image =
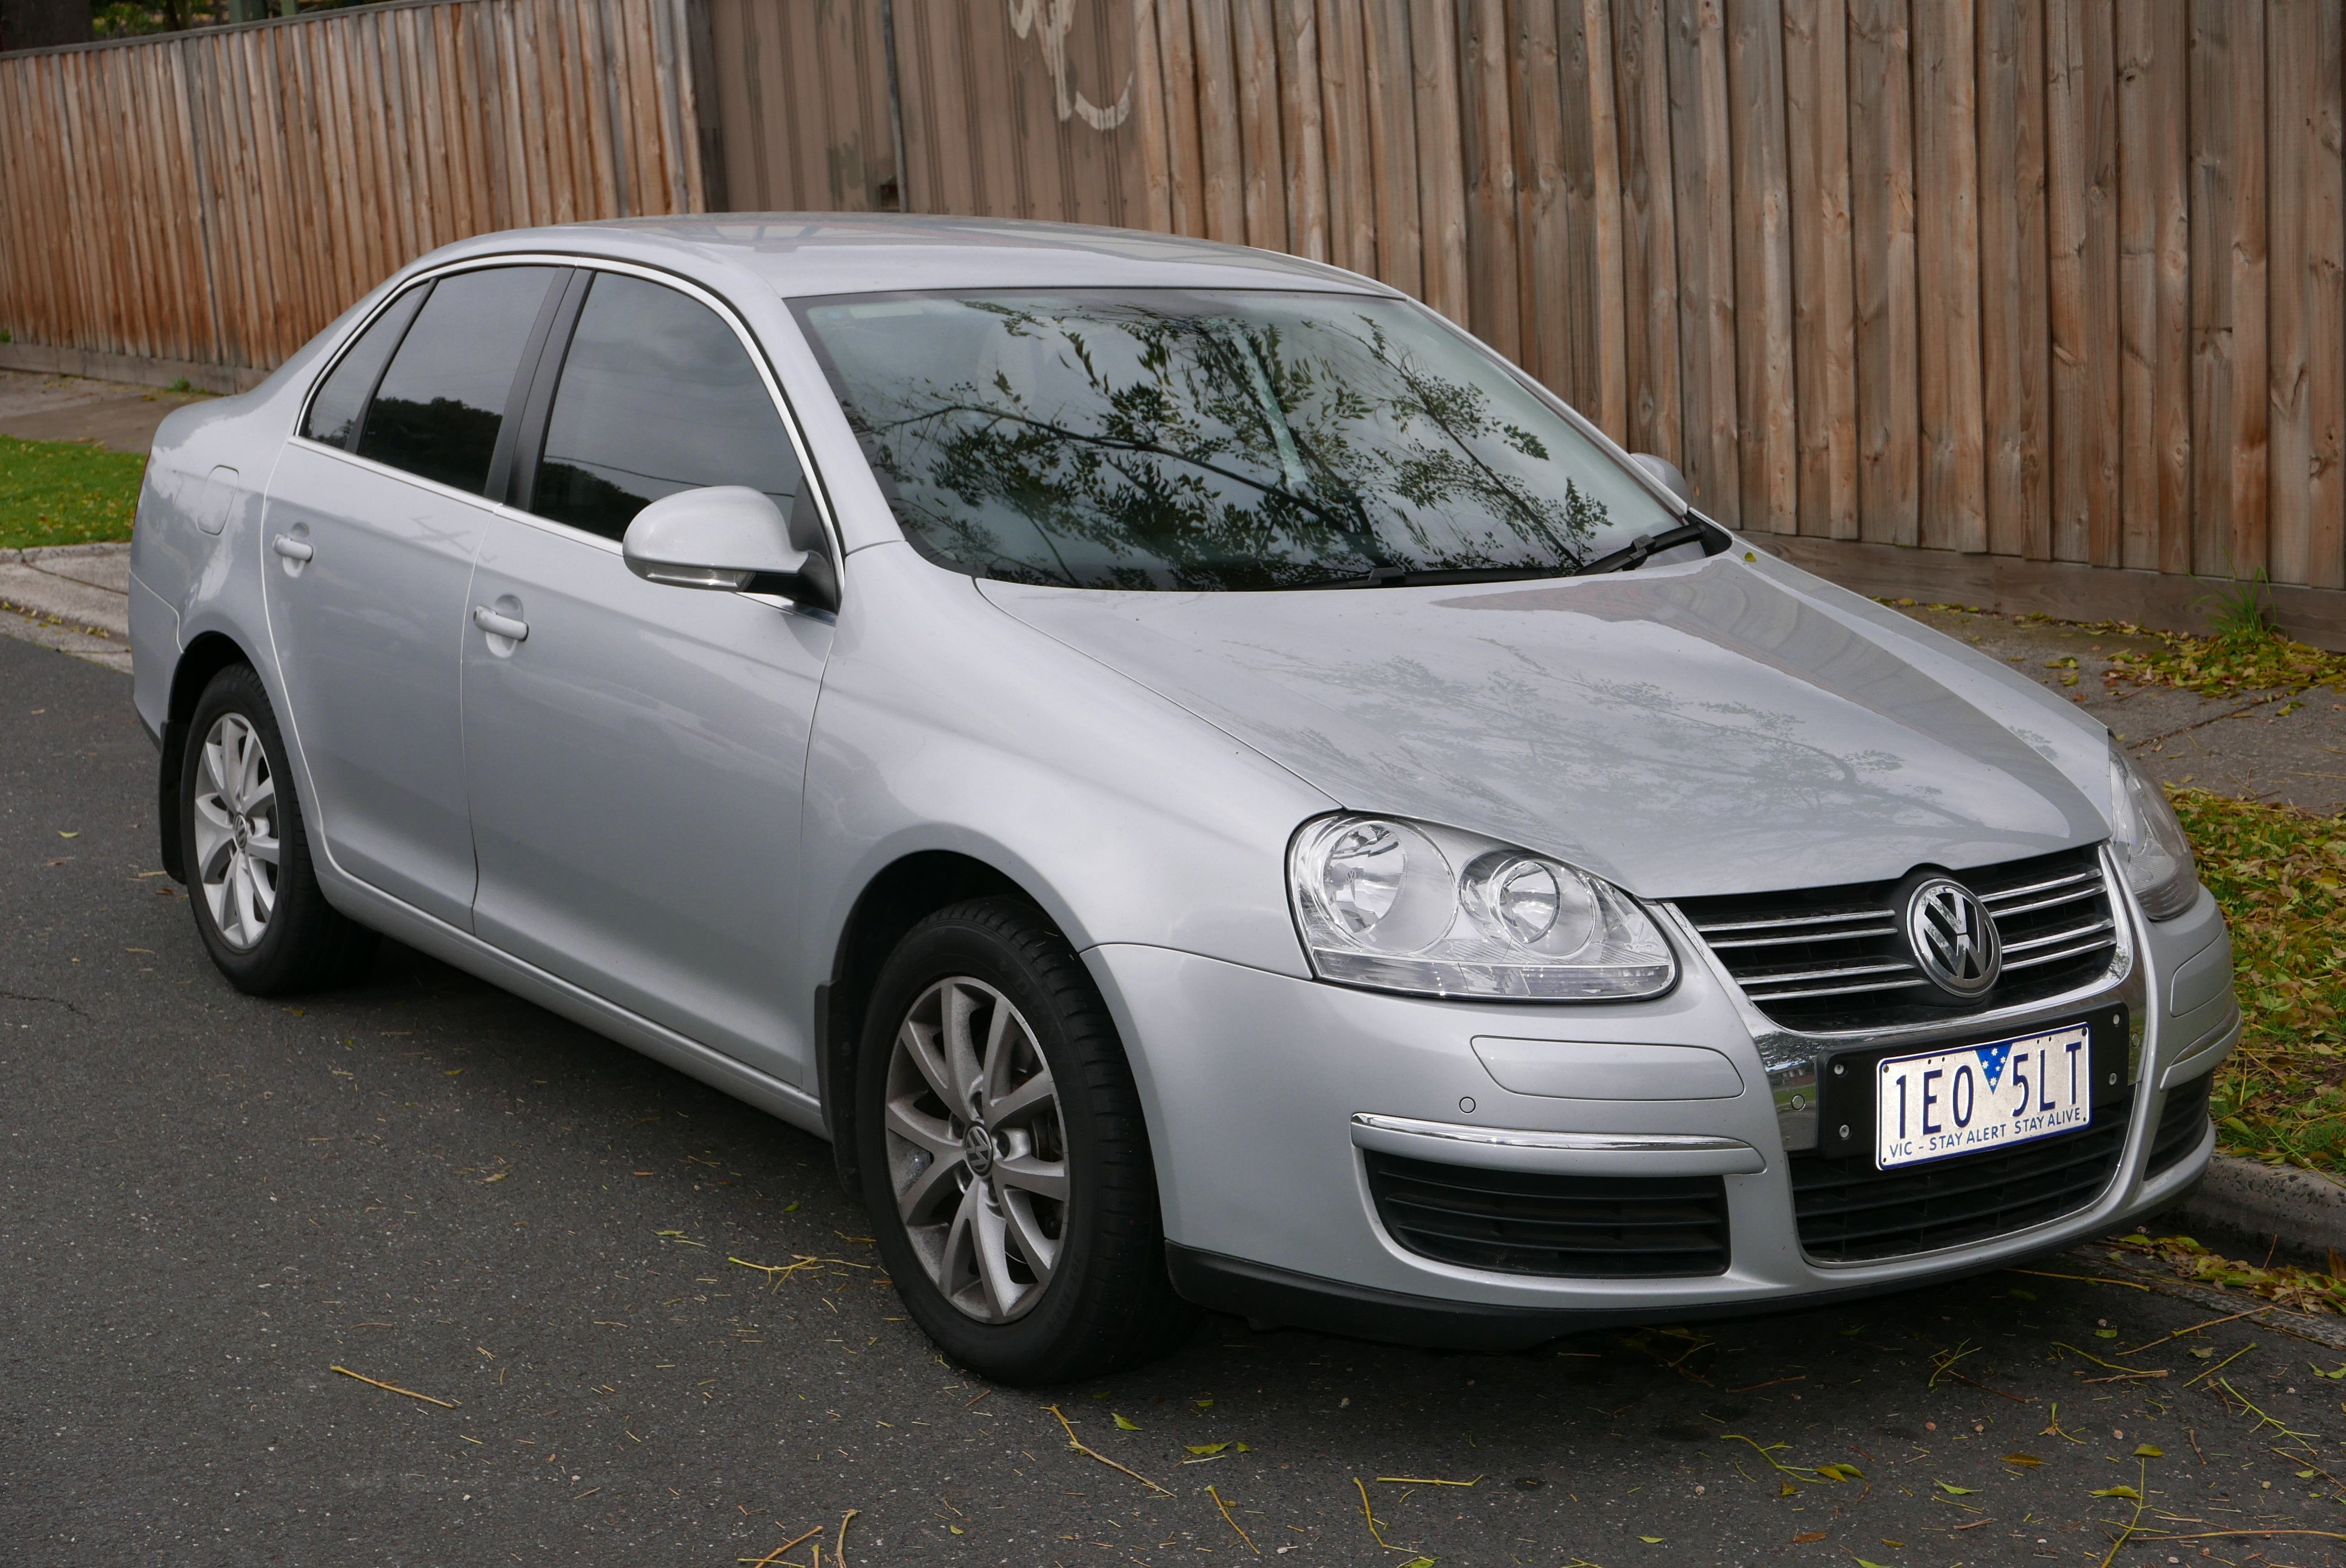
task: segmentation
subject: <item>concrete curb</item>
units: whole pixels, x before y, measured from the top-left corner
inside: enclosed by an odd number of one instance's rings
[[[2198,1237],[2194,1228],[2258,1238],[2278,1238],[2280,1253],[2310,1259],[2325,1268],[2330,1252],[2346,1255],[2346,1186],[2304,1169],[2218,1155],[2198,1187],[2156,1224],[2177,1225]]]
[[[131,666],[128,639],[128,545],[117,543],[0,550],[0,608],[14,613],[0,616],[0,635],[15,636],[128,673]]]

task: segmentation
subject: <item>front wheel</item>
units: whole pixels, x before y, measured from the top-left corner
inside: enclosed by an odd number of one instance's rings
[[[1075,952],[1031,904],[994,897],[950,907],[916,924],[883,965],[867,1019],[854,1120],[879,1247],[912,1316],[951,1356],[1005,1384],[1048,1383],[1093,1376],[1155,1358],[1178,1341],[1195,1318],[1167,1279],[1155,1178],[1137,1091],[1104,1003]]]

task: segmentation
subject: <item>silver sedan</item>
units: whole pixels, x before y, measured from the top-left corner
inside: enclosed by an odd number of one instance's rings
[[[1355,274],[1277,255],[1134,233],[972,220],[737,217],[505,232],[450,246],[402,269],[250,393],[178,411],[161,427],[138,513],[130,600],[138,710],[160,746],[164,864],[190,887],[197,934],[230,983],[270,995],[347,979],[387,933],[829,1138],[913,1318],[960,1361],[1005,1381],[1056,1381],[1134,1363],[1172,1345],[1198,1308],[1420,1344],[1504,1349],[1602,1324],[1715,1316],[1907,1288],[2067,1244],[2174,1201],[2209,1158],[2208,1075],[2239,1037],[2227,934],[2168,804],[2073,705],[1904,617],[1800,572],[1700,515],[1669,463],[1626,453],[1545,390],[1417,304]]]

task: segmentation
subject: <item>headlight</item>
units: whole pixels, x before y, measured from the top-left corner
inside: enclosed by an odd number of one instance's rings
[[[2183,912],[2194,901],[2198,888],[2195,861],[2188,837],[2162,789],[2137,771],[2114,742],[2111,751],[2112,845],[2128,884],[2147,916],[2162,921]]]
[[[1559,861],[1454,830],[1394,819],[1341,815],[1305,824],[1291,846],[1289,870],[1291,901],[1316,972],[1323,979],[1410,993],[1538,1000],[1620,1000],[1658,995],[1675,981],[1675,960],[1659,930],[1637,904],[1616,888]]]

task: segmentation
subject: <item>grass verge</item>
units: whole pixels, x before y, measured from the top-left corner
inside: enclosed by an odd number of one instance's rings
[[[129,539],[145,460],[141,455],[112,452],[95,443],[27,441],[0,434],[0,550]]]
[[[2217,1074],[2212,1105],[2222,1152],[2334,1172],[2346,1171],[2346,1044],[2340,1023],[2346,1014],[2346,952],[2337,934],[2346,906],[2346,819],[2319,817],[2290,808],[2240,801],[2198,790],[2180,789],[2171,797],[2197,850],[2200,878],[2224,908],[2234,945],[2236,988],[2246,1018],[2242,1044]]]

